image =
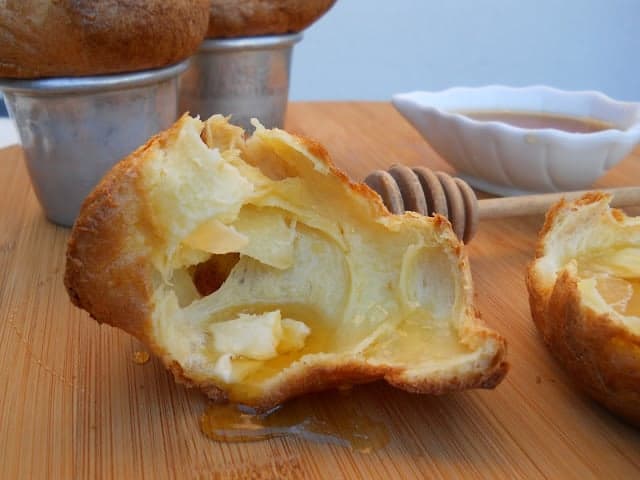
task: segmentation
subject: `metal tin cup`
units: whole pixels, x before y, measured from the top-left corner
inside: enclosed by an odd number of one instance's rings
[[[225,39],[206,39],[193,58],[189,68],[182,76],[180,82],[180,111],[207,118],[213,114],[231,115],[231,122],[247,129],[251,127],[250,122],[251,118],[256,117],[267,127],[282,127],[288,99],[291,56],[294,44],[301,40],[302,33],[286,35],[264,36]]]
[[[30,80],[0,80],[0,88],[3,92],[9,113],[14,118],[22,144],[32,185],[47,218],[58,225],[72,226],[84,199],[103,176],[115,163],[141,145],[152,135],[172,124],[177,116],[178,76],[187,68],[187,61],[164,68],[123,74],[87,77],[71,77]]]

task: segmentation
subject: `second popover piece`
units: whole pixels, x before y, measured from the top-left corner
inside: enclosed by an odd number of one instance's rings
[[[591,396],[617,414],[636,425],[640,425],[640,218],[627,216],[621,211],[609,207],[610,196],[600,193],[591,193],[574,202],[561,202],[551,209],[539,237],[535,260],[528,268],[527,282],[533,319],[550,351],[575,382]]]

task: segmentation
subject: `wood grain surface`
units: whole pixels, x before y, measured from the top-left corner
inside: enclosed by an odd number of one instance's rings
[[[106,326],[100,326],[70,304],[62,284],[67,230],[50,224],[43,217],[29,183],[19,146],[0,150],[0,416],[0,478],[82,478],[153,479],[176,478],[550,478],[640,478],[640,432],[616,419],[576,390],[545,349],[530,319],[524,280],[524,267],[532,258],[535,236],[542,223],[542,216],[483,221],[473,242],[468,247],[476,290],[476,303],[486,322],[508,338],[511,370],[504,382],[494,391],[471,391],[439,397],[411,395],[378,383],[354,388],[349,395],[326,394],[304,398],[318,414],[339,419],[342,409],[354,408],[385,425],[391,439],[385,447],[362,453],[344,446],[289,437],[244,444],[212,442],[199,432],[198,419],[209,404],[201,394],[178,385],[155,358],[142,366],[133,361],[134,352],[145,349],[132,337]],[[289,108],[286,129],[318,139],[331,153],[336,164],[360,181],[371,171],[397,162],[454,172],[387,103],[294,103]],[[640,179],[640,157],[637,151],[609,172],[597,185],[604,186],[632,185]]]

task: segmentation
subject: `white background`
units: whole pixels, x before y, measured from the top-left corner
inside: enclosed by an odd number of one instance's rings
[[[640,0],[389,0],[338,0],[333,8],[305,32],[303,40],[294,48],[290,94],[292,100],[364,99],[369,100],[388,100],[393,93],[418,89],[437,90],[458,85],[470,86],[496,83],[514,85],[546,84],[566,89],[595,89],[622,100],[640,101]]]

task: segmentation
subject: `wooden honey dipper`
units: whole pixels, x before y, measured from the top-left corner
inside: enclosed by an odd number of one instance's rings
[[[467,244],[475,234],[480,219],[499,218],[544,213],[555,203],[561,199],[572,200],[583,196],[589,190],[486,199],[478,200],[474,191],[463,179],[453,177],[443,172],[434,172],[425,167],[409,167],[401,165],[393,165],[388,171],[376,170],[366,177],[365,183],[379,194],[387,208],[393,213],[398,214],[407,211],[414,211],[429,216],[438,213],[448,218],[457,236]],[[620,187],[616,188],[597,190],[614,195],[610,206],[619,207],[640,204],[640,187]]]

